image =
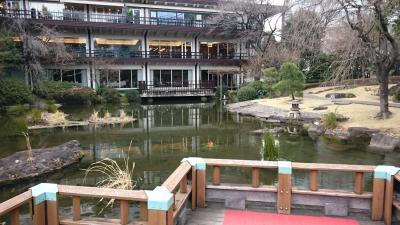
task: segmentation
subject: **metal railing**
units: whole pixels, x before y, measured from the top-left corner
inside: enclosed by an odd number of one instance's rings
[[[31,10],[4,10],[0,11],[0,16],[6,17],[28,19],[54,20],[57,21],[73,21],[92,22],[107,23],[130,24],[144,25],[163,26],[191,27],[200,28],[227,28],[223,26],[215,23],[206,22],[202,20],[176,19],[163,18],[149,17],[138,17],[130,15],[118,13],[103,13],[75,11],[67,10],[55,12],[43,11],[33,9]],[[235,29],[240,29],[240,22],[238,25]],[[229,29],[233,29],[230,26]]]
[[[248,55],[245,53],[237,53],[215,54],[206,54],[199,52],[173,52],[175,51],[168,52],[146,51],[122,50],[123,51],[115,50],[94,50],[90,51],[82,50],[77,50],[71,49],[72,53],[77,57],[102,57],[117,58],[121,57],[132,58],[148,58],[153,59],[157,58],[162,59],[199,59],[203,60],[220,59],[244,60],[248,59]]]

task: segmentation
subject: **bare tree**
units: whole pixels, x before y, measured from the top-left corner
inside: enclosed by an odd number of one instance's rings
[[[380,111],[377,115],[378,118],[388,118],[391,114],[389,107],[388,97],[389,93],[388,86],[390,73],[394,68],[399,57],[400,52],[399,41],[394,35],[390,29],[392,19],[396,17],[400,11],[398,0],[368,0],[364,1],[352,0],[336,0],[341,11],[344,19],[355,33],[359,41],[358,48],[352,48],[352,52],[354,56],[361,54],[368,54],[370,57],[374,67],[379,85],[380,105]]]
[[[64,44],[62,39],[62,35],[55,30],[39,23],[31,22],[22,18],[9,18],[2,21],[1,30],[14,33],[22,44],[22,59],[24,66],[24,71],[32,87],[36,85],[38,81],[42,79],[45,72],[45,65],[48,63],[60,65],[68,63],[72,60],[72,56]]]
[[[261,77],[261,70],[265,63],[268,63],[268,55],[272,46],[277,45],[276,36],[279,36],[280,32],[280,19],[272,16],[288,11],[288,7],[279,6],[273,5],[271,0],[232,0],[228,2],[224,1],[220,2],[219,9],[221,12],[211,19],[213,22],[222,27],[237,31],[240,40],[246,44],[247,49],[251,49],[252,57],[250,60],[251,64],[248,68],[250,73],[257,79]]]

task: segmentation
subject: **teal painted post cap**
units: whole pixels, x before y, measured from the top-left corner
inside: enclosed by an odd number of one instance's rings
[[[167,188],[162,186],[158,186],[152,191],[146,191],[147,196],[148,198],[147,205],[148,209],[153,210],[166,211],[170,210],[169,209],[172,205],[174,200],[173,195],[173,194],[169,192]]]
[[[195,157],[188,157],[190,158],[185,158],[180,162],[184,162],[186,161],[190,163],[190,165],[194,166],[197,170],[205,170],[206,168],[206,164],[203,158]]]
[[[290,161],[278,161],[278,173],[281,174],[292,174],[292,166]]]
[[[391,181],[392,176],[396,174],[400,171],[400,168],[392,166],[380,165],[381,166],[377,166],[374,171],[374,178],[377,179],[385,179],[389,181]]]
[[[41,183],[31,188],[32,195],[35,199],[35,205],[37,205],[45,201],[57,201],[57,198],[58,188],[57,184],[43,183]]]

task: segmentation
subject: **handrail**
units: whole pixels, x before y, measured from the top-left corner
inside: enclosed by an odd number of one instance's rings
[[[25,192],[12,198],[2,203],[0,203],[0,216],[2,216],[5,214],[18,208],[25,203],[32,199],[32,195],[31,190],[29,190]]]
[[[79,57],[85,58],[88,57],[113,57],[111,58],[118,57],[135,58],[158,59],[156,58],[165,59],[189,59],[212,60],[216,59],[235,60],[243,60],[248,59],[248,53],[239,53],[215,54],[204,54],[201,52],[183,52],[179,51],[165,52],[141,51],[135,50],[125,50],[121,51],[113,50],[106,50],[98,49],[89,51],[82,49],[71,49],[72,53]]]
[[[127,190],[107,188],[88,187],[78,186],[58,185],[58,191],[60,195],[68,196],[87,197],[104,198],[121,200],[134,201],[147,201],[147,196],[144,190]]]
[[[167,179],[162,185],[163,186],[164,186],[171,192],[172,192],[177,188],[181,181],[188,173],[191,169],[191,165],[186,161],[184,162],[182,162],[179,166]]]
[[[203,20],[175,19],[151,17],[136,17],[124,14],[112,13],[103,13],[72,11],[68,10],[62,11],[42,11],[33,9],[31,10],[15,10],[10,9],[6,10],[0,11],[0,16],[5,17],[28,19],[63,21],[89,22],[102,23],[134,24],[140,25],[163,26],[191,27],[196,28],[217,28],[226,29],[226,27],[216,23],[212,23]],[[242,27],[239,21],[236,26],[228,27],[231,29],[240,30]]]
[[[337,164],[308,163],[298,163],[292,162],[292,169],[303,170],[308,170],[331,171],[355,172],[373,172],[376,167],[377,166],[365,165]],[[259,168],[277,168],[279,164],[275,161],[265,161],[243,160],[219,159],[204,158],[207,165],[212,166],[238,167],[245,167],[250,168],[254,167]]]

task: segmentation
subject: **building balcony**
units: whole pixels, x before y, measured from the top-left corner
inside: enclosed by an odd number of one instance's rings
[[[17,18],[35,20],[48,23],[52,21],[55,25],[66,26],[94,26],[98,23],[107,24],[115,24],[122,25],[121,28],[142,28],[153,29],[150,27],[164,27],[187,28],[221,30],[227,30],[227,28],[213,23],[206,22],[202,20],[173,19],[149,17],[137,17],[125,14],[85,12],[79,11],[73,11],[65,10],[61,12],[57,12],[29,10],[8,10],[0,12],[0,17]],[[239,30],[240,28],[239,24],[236,28],[229,27],[229,30]]]
[[[198,97],[202,97],[215,96],[215,82],[211,81],[189,81],[184,81],[162,82],[160,81],[148,83],[144,81],[139,82],[139,89],[141,97],[145,98],[150,97],[150,98],[157,97],[193,97],[197,96]]]
[[[145,62],[174,62],[203,63],[212,62],[229,64],[233,65],[237,65],[242,63],[248,59],[248,55],[245,53],[214,54],[205,54],[198,52],[191,52],[187,53],[183,52],[167,52],[145,51],[132,51],[126,50],[122,51],[112,50],[92,50],[91,52],[83,50],[77,50],[72,53],[77,58],[91,59],[102,58],[120,60],[130,61]]]

